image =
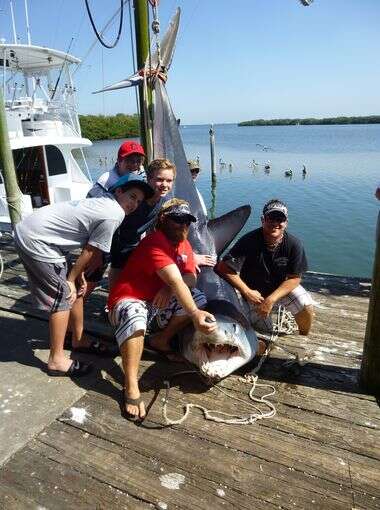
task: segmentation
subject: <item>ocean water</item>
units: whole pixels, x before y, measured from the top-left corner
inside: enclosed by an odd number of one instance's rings
[[[270,198],[279,198],[287,203],[289,211],[289,230],[303,241],[311,270],[335,274],[357,276],[371,276],[374,252],[374,240],[377,216],[380,204],[374,197],[375,188],[380,181],[380,125],[314,126],[283,126],[245,127],[229,124],[215,125],[217,184],[212,205],[210,166],[209,126],[181,126],[181,132],[186,153],[189,159],[199,157],[202,170],[197,183],[208,207],[213,205],[216,217],[243,204],[251,204],[253,211],[242,233],[259,226],[262,207]],[[86,151],[91,173],[95,178],[113,164],[120,141],[98,141]],[[286,169],[292,169],[293,175],[290,179],[284,175]],[[270,161],[270,173],[265,173],[264,164]],[[305,178],[301,175],[304,164],[307,171]],[[219,159],[226,163],[225,167],[219,166]],[[252,160],[259,164],[252,167]]]

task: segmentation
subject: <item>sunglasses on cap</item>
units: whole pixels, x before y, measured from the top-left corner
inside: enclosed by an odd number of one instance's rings
[[[190,225],[191,221],[192,220],[188,217],[190,216],[182,215],[167,215],[167,219],[168,218],[174,222],[181,225]]]

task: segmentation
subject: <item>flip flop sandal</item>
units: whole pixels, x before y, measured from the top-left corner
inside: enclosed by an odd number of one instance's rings
[[[126,404],[138,406],[143,400],[141,396],[135,399],[128,397],[126,394],[125,388],[123,389],[124,401],[124,414],[126,419],[132,422],[141,422],[145,419],[146,415],[143,417],[138,416],[140,415],[135,415],[128,412],[127,411],[125,407]]]
[[[101,357],[116,357],[119,353],[119,349],[115,347],[110,346],[98,340],[93,342],[88,346],[80,347],[73,347],[71,351],[76,352],[97,355]]]
[[[78,360],[73,360],[73,361],[69,368],[66,372],[58,370],[51,369],[47,368],[47,374],[51,377],[69,377],[74,378],[83,376],[88,374],[93,368],[91,364],[87,364],[82,362]]]

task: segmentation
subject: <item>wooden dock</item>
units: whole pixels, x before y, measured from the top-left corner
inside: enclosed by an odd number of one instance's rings
[[[97,368],[94,374],[76,382],[69,380],[57,383],[41,372],[42,363],[30,361],[47,352],[47,325],[43,316],[31,307],[24,273],[10,242],[3,240],[0,245],[6,268],[0,284],[1,343],[14,341],[18,349],[28,351],[21,356],[6,357],[1,349],[2,367],[22,368],[23,378],[30,372],[42,383],[41,402],[48,387],[58,395],[72,391],[81,391],[79,401],[75,395],[56,414],[52,413],[10,453],[0,468],[0,508],[5,509],[132,509],[136,508],[185,509],[235,508],[248,509],[380,509],[380,411],[375,398],[362,393],[358,385],[358,378],[370,287],[370,280],[309,273],[304,282],[318,304],[314,328],[307,342],[296,335],[280,337],[279,343],[292,351],[307,349],[311,359],[306,366],[286,368],[283,361],[292,357],[278,349],[274,349],[260,371],[260,383],[272,384],[277,392],[268,399],[276,406],[276,416],[248,425],[226,425],[206,420],[199,409],[193,408],[184,424],[166,427],[162,416],[163,380],[188,367],[145,354],[141,370],[141,382],[146,402],[150,406],[147,419],[140,427],[127,421],[120,414],[122,375],[119,358],[108,360],[93,358]],[[173,377],[168,408],[169,416],[175,420],[182,416],[184,404],[190,402],[210,409],[240,415],[251,413],[247,394],[251,386],[241,381],[239,376],[253,367],[245,367],[241,374],[230,376],[215,388],[207,388],[195,374]],[[86,326],[93,334],[110,336],[111,332],[100,316],[107,294],[101,288],[91,298],[86,309]],[[45,343],[38,345],[38,354],[34,350],[27,324],[33,324]],[[3,414],[6,391],[5,386],[0,393],[0,415],[5,421],[13,416]],[[25,413],[25,429],[38,411],[36,406]],[[257,387],[255,395],[266,393],[265,388]],[[16,409],[13,425],[20,425]],[[0,448],[9,446],[4,439]]]

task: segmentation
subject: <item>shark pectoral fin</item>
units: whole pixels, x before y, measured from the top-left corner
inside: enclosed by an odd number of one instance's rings
[[[207,226],[214,239],[215,244],[215,248],[217,255],[223,252],[243,227],[251,214],[251,205],[244,205],[227,213],[217,218],[208,221]]]

